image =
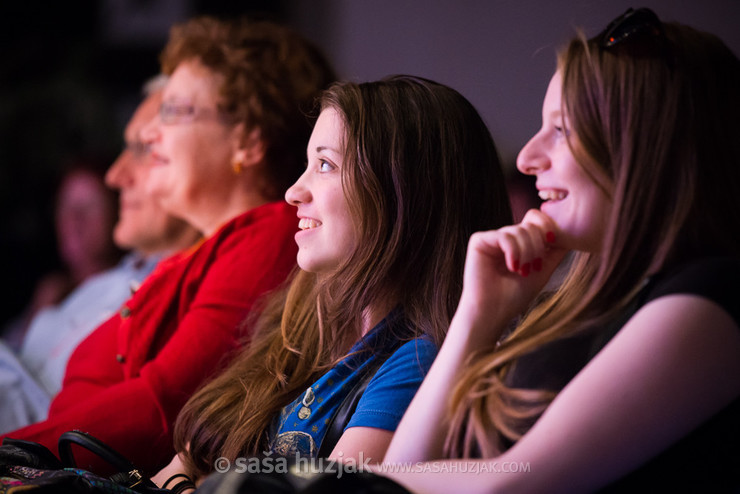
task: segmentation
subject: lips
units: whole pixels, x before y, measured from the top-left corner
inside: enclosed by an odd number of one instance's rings
[[[307,230],[315,228],[322,225],[320,224],[323,224],[319,221],[311,218],[300,218],[298,227],[302,230]]]
[[[128,210],[135,209],[139,207],[141,201],[132,196],[127,190],[121,193],[119,200],[119,208],[122,210]]]
[[[151,152],[151,155],[152,163],[156,165],[164,165],[170,162],[169,161],[169,160],[155,152]]]

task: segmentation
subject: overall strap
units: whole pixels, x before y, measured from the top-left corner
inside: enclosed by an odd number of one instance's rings
[[[379,356],[369,363],[362,376],[351,389],[330,420],[325,434],[318,452],[318,458],[327,458],[331,453],[338,442],[357,407],[358,403],[369,383],[382,365],[390,356],[394,352],[389,352]]]

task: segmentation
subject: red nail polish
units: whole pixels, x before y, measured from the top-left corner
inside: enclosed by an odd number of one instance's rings
[[[513,265],[514,271],[519,271],[520,263],[520,261],[515,259]]]
[[[530,272],[530,263],[525,263],[521,268],[521,274],[523,277],[527,277]]]
[[[542,269],[542,258],[535,258],[532,263],[532,269],[535,271],[541,271]]]
[[[555,236],[554,232],[550,231],[549,230],[546,234],[546,241],[549,243],[554,243],[555,241]]]

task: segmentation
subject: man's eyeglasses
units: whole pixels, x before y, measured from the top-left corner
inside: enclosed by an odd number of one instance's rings
[[[634,9],[630,8],[623,14],[611,22],[601,34],[600,45],[602,49],[609,49],[631,37],[646,36],[663,37],[663,26],[657,15],[651,10],[647,8]]]
[[[208,108],[196,107],[190,104],[181,104],[166,102],[162,102],[159,109],[159,115],[161,123],[167,125],[181,123],[191,122],[199,118],[210,118],[214,117],[221,118],[222,116],[221,112],[215,109]]]
[[[128,142],[126,144],[126,148],[136,159],[140,159],[144,157],[149,153],[150,149],[149,145],[139,140]]]

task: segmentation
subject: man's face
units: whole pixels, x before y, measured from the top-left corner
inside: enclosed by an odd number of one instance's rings
[[[162,209],[154,198],[148,194],[146,184],[152,165],[151,155],[141,136],[141,131],[148,122],[157,116],[162,97],[162,91],[157,91],[148,97],[140,104],[128,124],[124,132],[125,148],[107,172],[106,177],[107,185],[120,191],[120,201],[119,218],[114,230],[114,240],[119,247],[126,249],[134,249],[146,255],[171,250],[180,246],[175,244],[182,236],[184,230],[192,228],[181,220],[171,216]]]

